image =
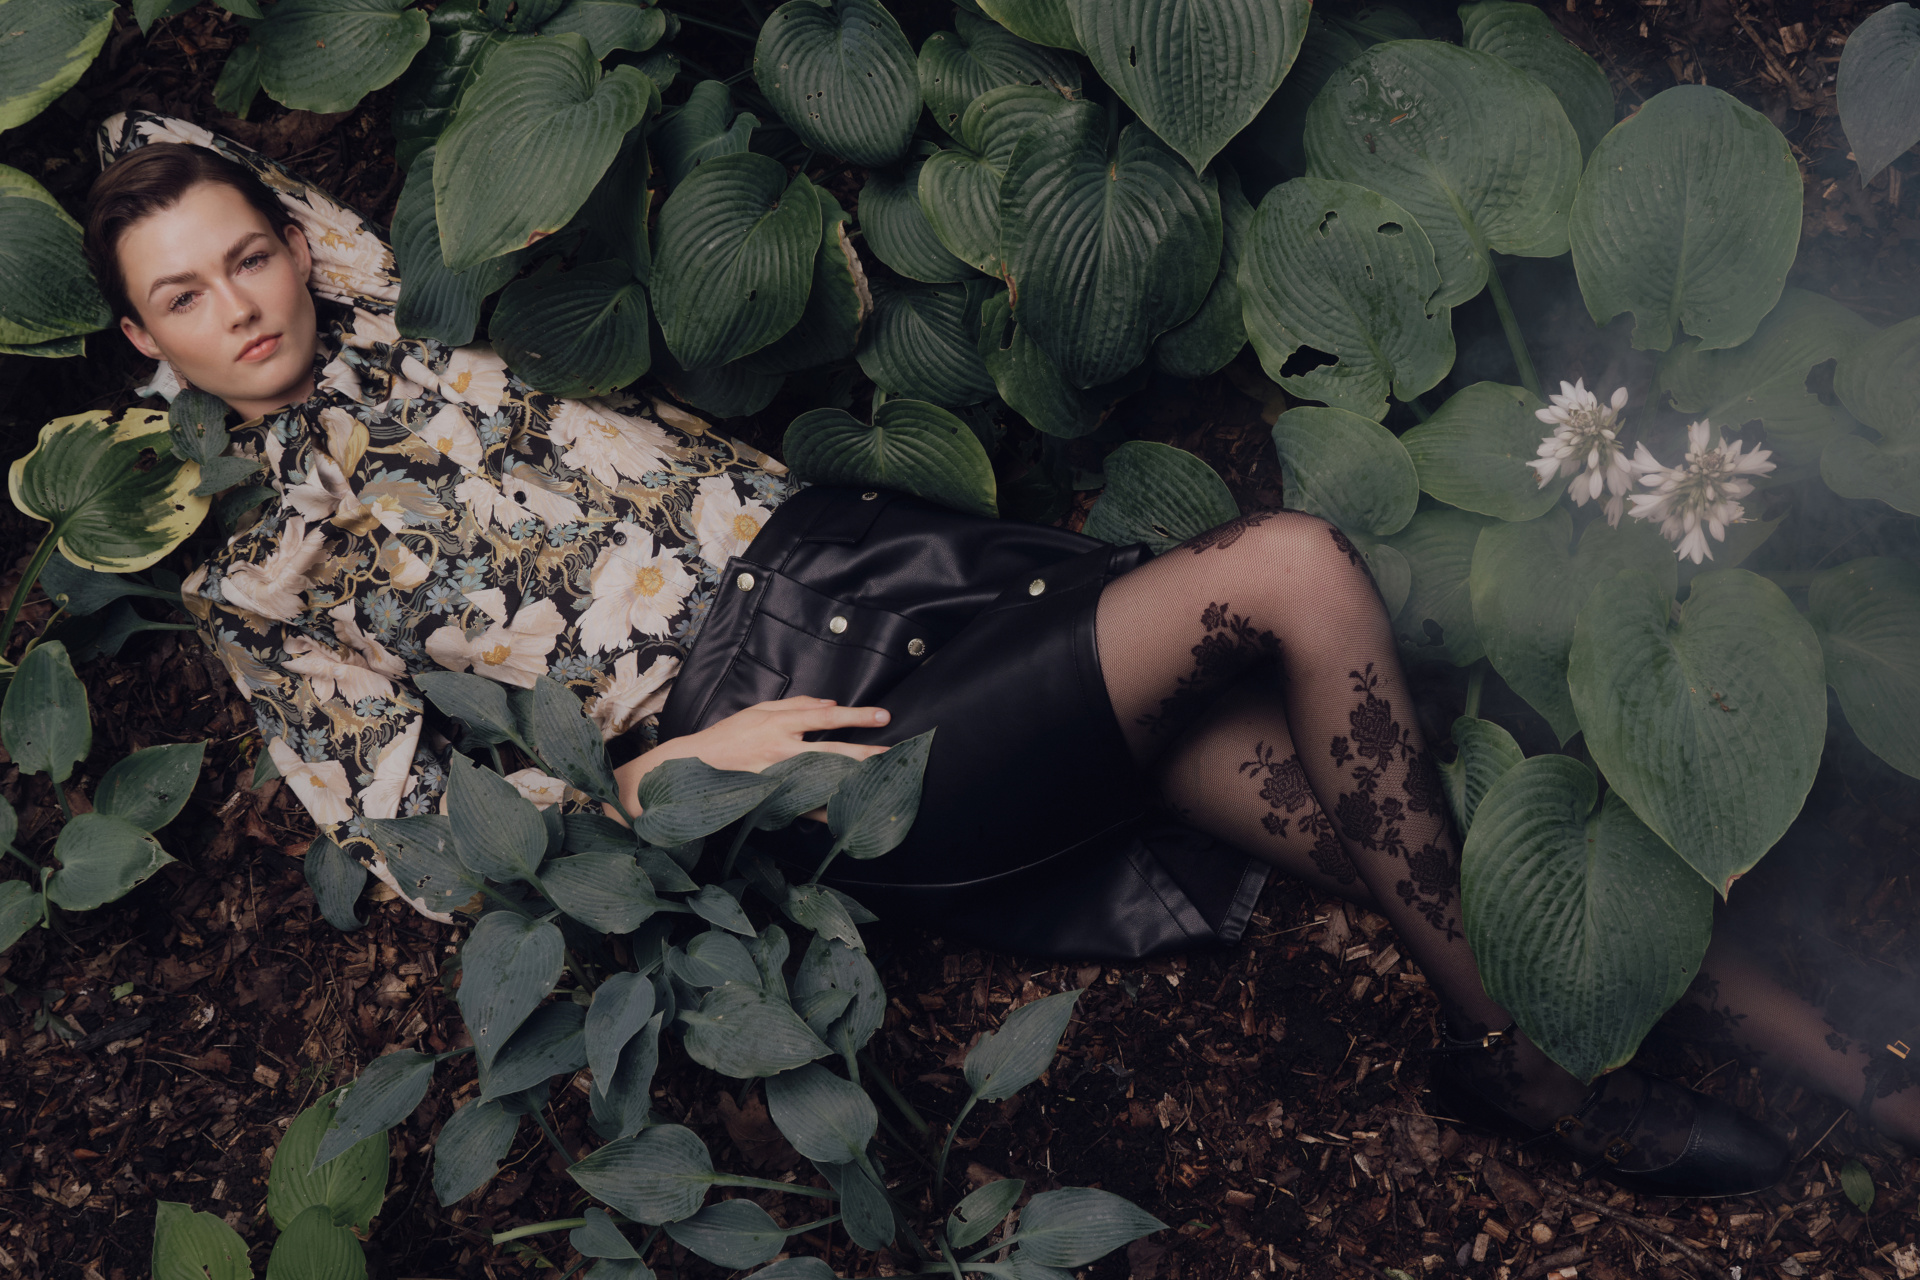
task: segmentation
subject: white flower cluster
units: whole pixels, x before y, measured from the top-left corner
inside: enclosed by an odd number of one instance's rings
[[[1724,541],[1726,526],[1747,519],[1741,500],[1753,492],[1753,483],[1743,477],[1767,474],[1775,469],[1767,449],[1744,447],[1739,440],[1720,440],[1706,419],[1689,424],[1689,448],[1682,466],[1666,468],[1641,443],[1630,465],[1640,474],[1640,483],[1654,492],[1631,494],[1634,518],[1660,521],[1661,534],[1678,543],[1677,554],[1697,564],[1712,557],[1707,536]]]
[[[1556,428],[1538,445],[1538,460],[1528,464],[1538,473],[1540,488],[1560,477],[1571,477],[1567,491],[1579,506],[1609,493],[1605,511],[1609,523],[1618,526],[1635,474],[1619,439],[1618,412],[1627,405],[1628,391],[1622,386],[1613,393],[1609,404],[1602,405],[1581,379],[1572,384],[1561,382],[1561,393],[1550,398],[1553,407],[1536,411],[1536,417]]]

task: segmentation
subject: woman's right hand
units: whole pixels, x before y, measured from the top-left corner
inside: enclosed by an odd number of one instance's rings
[[[810,751],[829,752],[861,761],[885,751],[887,747],[827,741],[807,741],[803,734],[821,730],[877,727],[888,723],[889,713],[880,707],[842,707],[828,699],[801,696],[754,704],[700,731],[669,740],[614,770],[623,803],[629,812],[638,813],[637,791],[642,777],[668,759],[692,757],[718,769],[757,772],[797,754]],[[609,808],[609,816],[619,816]]]

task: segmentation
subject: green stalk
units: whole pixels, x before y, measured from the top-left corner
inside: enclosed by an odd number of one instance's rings
[[[844,839],[838,841],[832,846],[811,878],[808,884],[818,884],[825,873],[842,851],[844,847]]]
[[[1420,397],[1416,396],[1402,402],[1414,413],[1417,423],[1424,423],[1431,417]]]
[[[939,1242],[940,1252],[947,1265],[952,1280],[964,1280],[958,1263],[948,1243],[943,1237]]]
[[[479,891],[484,898],[526,918],[534,918],[534,913],[522,904],[504,895],[482,881],[479,886]]]
[[[45,566],[56,549],[55,531],[50,529],[37,548],[20,580],[12,601],[0,625],[0,658],[4,658],[9,648],[11,637],[19,614]]]
[[[1522,385],[1537,398],[1544,399],[1544,394],[1524,336],[1505,290],[1499,272],[1490,252],[1484,251],[1488,267],[1488,290],[1500,319]]]
[[[942,1145],[937,1162],[934,1187],[937,1204],[945,1193],[945,1170],[953,1141],[960,1127],[978,1100],[978,1092],[971,1094],[955,1119]]]
[[[757,42],[758,36],[735,27],[692,16],[679,9],[668,10],[683,22],[750,42]]]
[[[40,871],[41,867],[29,857],[12,844],[8,842],[5,846],[5,852],[18,860],[24,865],[36,872]]]
[[[791,1228],[782,1228],[788,1236],[802,1235],[811,1231],[840,1222],[843,1215],[836,1214]]]
[[[1463,716],[1477,718],[1488,664],[1487,660],[1483,659],[1476,662],[1470,669]]]
[[[867,1071],[879,1086],[882,1093],[900,1112],[919,1134],[924,1135],[930,1132],[931,1126],[899,1091],[890,1078],[872,1059],[870,1055],[863,1051],[857,1056],[863,1061]]]
[[[536,1109],[532,1113],[539,1127],[549,1142],[570,1167],[575,1162],[575,1158],[566,1148],[548,1120],[543,1109]]]
[[[70,821],[74,816],[72,808],[63,784],[55,783],[53,789],[60,808],[65,818]]]
[[[818,1188],[763,1179],[744,1177],[726,1176],[715,1178],[711,1185],[743,1187],[771,1190],[829,1200],[838,1200],[838,1193],[826,1188]]]
[[[491,1243],[497,1245],[551,1231],[576,1229],[588,1225],[584,1216],[525,1225],[495,1234],[491,1237]]]

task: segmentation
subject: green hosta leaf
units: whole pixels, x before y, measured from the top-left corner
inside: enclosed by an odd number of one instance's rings
[[[214,87],[212,97],[214,105],[220,112],[242,119],[247,117],[261,88],[262,46],[249,40],[231,50]]]
[[[157,1201],[151,1262],[152,1280],[252,1280],[245,1241],[221,1219],[212,1214],[195,1212],[185,1204]]]
[[[540,883],[550,901],[568,915],[598,931],[619,934],[630,933],[659,910],[660,904],[651,881],[631,853],[598,852],[579,854],[551,861],[541,870]]]
[[[1562,744],[1581,729],[1567,686],[1567,654],[1573,638],[1575,621],[1595,586],[1628,568],[1651,572],[1669,598],[1677,588],[1677,569],[1671,548],[1651,524],[1628,520],[1616,529],[1597,519],[1586,526],[1577,553],[1571,550],[1572,528],[1570,512],[1560,506],[1534,521],[1492,527],[1481,533],[1476,544],[1470,582],[1475,627],[1496,672],[1547,720]]]
[[[981,1101],[1002,1101],[1039,1078],[1048,1068],[1071,1019],[1077,1000],[1083,991],[1078,989],[1038,999],[1010,1013],[999,1029],[984,1036],[964,1058],[964,1074],[974,1096]]]
[[[0,952],[4,952],[36,925],[43,925],[46,919],[46,897],[24,880],[0,881]]]
[[[434,671],[420,673],[412,679],[439,711],[460,723],[464,732],[459,745],[463,751],[508,741],[517,737],[518,731],[504,688],[499,682],[467,673]]]
[[[801,926],[823,937],[834,939],[857,948],[864,948],[864,943],[850,912],[838,896],[829,889],[819,885],[788,885],[781,906],[783,912]]]
[[[147,832],[132,823],[101,813],[76,815],[62,829],[53,851],[61,866],[46,883],[46,895],[50,901],[71,911],[90,910],[118,899],[173,860]]]
[[[335,1224],[326,1205],[315,1205],[298,1215],[275,1240],[268,1264],[267,1280],[365,1280],[367,1269],[365,1254],[357,1236],[349,1228]]]
[[[1870,556],[1817,574],[1809,591],[1809,617],[1823,648],[1826,680],[1835,690],[1848,722],[1864,743],[1887,763],[1911,776],[1920,777],[1920,568],[1905,560]]]
[[[1458,391],[1426,421],[1399,437],[1415,466],[1421,489],[1441,502],[1506,521],[1527,521],[1543,515],[1566,491],[1564,480],[1540,486],[1537,473],[1528,465],[1550,429],[1535,416],[1543,403],[1525,389],[1482,381]]]
[[[302,861],[304,875],[323,917],[334,927],[343,931],[354,931],[366,923],[355,914],[355,906],[369,876],[367,869],[332,840],[322,834],[311,843]],[[271,760],[263,752],[261,758]]]
[[[37,345],[98,330],[112,323],[114,318],[94,282],[83,253],[81,229],[41,185],[20,171],[0,165],[0,341],[13,346]],[[0,11],[0,24],[14,21],[7,15],[24,8],[33,0],[6,0]],[[20,41],[0,46],[0,67],[10,52]],[[50,10],[64,6],[43,4]]]
[[[865,953],[836,941],[816,937],[811,941],[794,978],[792,995],[797,1007],[814,1010],[816,1001],[822,1001],[817,1011],[805,1014],[810,1027],[823,1039],[846,1055],[865,1045],[880,1026],[887,1002],[878,973]],[[825,1012],[825,998],[842,995],[849,997],[832,1013]]]
[[[1540,82],[1555,94],[1579,138],[1583,155],[1590,153],[1615,122],[1615,100],[1605,73],[1592,58],[1561,36],[1543,12],[1534,5],[1503,0],[1484,0],[1459,7],[1466,47],[1501,58]]]
[[[594,991],[585,1022],[586,1048],[596,1090],[603,1094],[616,1069],[621,1052],[653,1016],[655,997],[651,980],[637,973],[623,972],[611,976]]]
[[[1840,359],[1835,376],[1835,390],[1846,409],[1880,436],[1874,441],[1849,432],[1836,434],[1827,443],[1821,455],[1821,473],[1828,486],[1843,497],[1880,500],[1900,511],[1920,515],[1920,399],[1920,368],[1915,362],[1920,353],[1920,320],[1907,320],[1865,338]]]
[[[1644,571],[1624,573],[1598,585],[1579,614],[1569,655],[1568,684],[1587,746],[1612,789],[1721,894],[1771,847],[1798,813],[1812,782],[1824,742],[1826,711],[1822,656],[1816,635],[1776,585],[1748,571],[1729,568],[1695,577],[1688,600],[1676,610],[1663,582]]]
[[[368,820],[368,836],[405,893],[423,903],[430,910],[446,912],[462,908],[479,892],[482,879],[459,860],[454,848],[449,819],[442,815],[425,815],[407,818]]]
[[[1683,327],[1705,349],[1728,348],[1744,343],[1779,299],[1801,235],[1801,179],[1787,139],[1763,116],[1717,88],[1684,84],[1656,95],[1602,140],[1578,186],[1569,227],[1574,265],[1590,314],[1602,326],[1624,310],[1634,313],[1633,345],[1638,349],[1667,350]]]
[[[1432,507],[1418,512],[1404,528],[1385,540],[1406,559],[1411,574],[1410,593],[1392,623],[1403,656],[1410,660],[1433,658],[1464,667],[1484,656],[1484,649],[1474,623],[1469,577],[1478,535],[1492,522],[1488,517],[1445,507]]]
[[[863,1089],[817,1064],[811,1063],[768,1078],[765,1097],[772,1120],[795,1149],[811,1160],[840,1163],[860,1161],[877,1132],[878,1114],[874,1104]]]
[[[922,46],[916,63],[920,90],[938,126],[957,137],[964,112],[973,101],[990,90],[1009,85],[1053,86],[1078,92],[1082,85],[1079,67],[1069,55],[1023,40],[999,25],[963,12],[954,14],[954,31],[936,31]]]
[[[756,936],[756,931],[738,900],[724,888],[718,885],[706,885],[686,900],[686,904],[697,916],[718,927],[749,938]]]
[[[14,355],[32,358],[64,359],[85,355],[85,337],[76,337],[56,339],[43,342],[21,344],[0,342],[0,355]]]
[[[749,1199],[722,1200],[705,1207],[691,1217],[666,1224],[665,1230],[668,1236],[700,1257],[725,1269],[738,1271],[757,1266],[776,1256],[784,1248],[787,1234],[764,1209]]]
[[[1872,1174],[1859,1159],[1849,1159],[1843,1165],[1840,1172],[1840,1185],[1849,1202],[1863,1215],[1871,1213],[1875,1198],[1875,1187]]]
[[[945,248],[920,204],[919,189],[924,162],[916,162],[900,173],[879,170],[870,171],[859,196],[858,215],[868,245],[881,262],[902,276],[925,283],[947,283],[965,280],[974,274],[973,268]]]
[[[1081,46],[1074,32],[1072,15],[1067,0],[976,0],[980,9],[1016,35],[1033,43],[1080,52]]]
[[[835,848],[853,858],[865,860],[879,857],[897,847],[910,831],[920,801],[922,780],[936,731],[931,729],[889,747],[884,753],[864,759],[835,792],[828,805],[828,825],[835,838]]]
[[[740,369],[764,376],[782,375],[839,361],[854,353],[874,302],[864,271],[845,229],[850,220],[834,196],[823,190],[817,191],[822,219],[822,236],[814,264],[813,281],[801,318],[787,334],[739,362]]]
[[[653,47],[664,35],[667,23],[666,11],[631,0],[567,0],[567,4],[539,27],[541,35],[556,35],[571,32],[585,36],[596,59],[603,59],[616,50],[644,51]]]
[[[1407,401],[1438,383],[1452,367],[1455,351],[1449,308],[1433,300],[1442,285],[1426,235],[1406,210],[1373,192],[1348,183],[1302,177],[1270,191],[1255,218],[1240,278],[1246,332],[1269,375],[1292,393],[1377,419],[1386,413],[1388,392]],[[1289,373],[1290,363],[1304,346],[1332,359],[1304,373]]]
[[[1481,292],[1490,269],[1490,250],[1517,256],[1554,257],[1567,250],[1567,220],[1581,166],[1580,142],[1550,89],[1497,57],[1429,40],[1397,40],[1372,47],[1332,77],[1309,111],[1304,140],[1311,174],[1370,187],[1412,214],[1431,241],[1442,284],[1437,302],[1454,307]]]
[[[855,1244],[870,1251],[885,1248],[893,1242],[897,1233],[897,1222],[894,1210],[884,1189],[857,1164],[822,1163],[815,1165],[840,1197],[837,1207],[842,1215],[842,1224]],[[801,1259],[790,1259],[775,1266],[784,1267]],[[788,1280],[812,1280],[807,1275]],[[757,1276],[775,1270],[771,1267]]]
[[[1068,1188],[1035,1195],[1022,1211],[1017,1234],[1020,1246],[1015,1258],[1047,1267],[1070,1268],[1084,1265],[1132,1241],[1165,1228],[1165,1224],[1118,1195],[1092,1188]]]
[[[507,911],[493,911],[482,917],[461,947],[462,981],[456,998],[474,1042],[476,1059],[484,1070],[512,1035],[553,989],[565,962],[565,941],[558,927]]]
[[[0,25],[9,37],[0,49],[0,132],[26,123],[78,82],[98,53],[112,28],[115,5],[109,0],[5,0],[0,5]]]
[[[435,148],[428,146],[408,173],[393,217],[392,240],[396,264],[401,280],[401,295],[395,309],[395,322],[404,336],[433,338],[455,348],[472,342],[478,325],[482,302],[514,276],[522,255],[511,253],[482,262],[463,272],[448,271],[443,258],[434,206],[433,175]]]
[[[66,782],[76,764],[87,757],[93,740],[86,688],[78,680],[65,647],[56,640],[39,644],[18,663],[0,706],[0,741],[23,774],[47,773],[55,784]]]
[[[1214,166],[1221,198],[1223,217],[1223,250],[1218,273],[1206,297],[1193,316],[1160,336],[1153,349],[1154,362],[1160,369],[1176,377],[1201,378],[1222,369],[1248,342],[1238,276],[1251,237],[1255,211],[1243,192],[1237,173],[1223,162]]]
[[[492,25],[505,30],[525,32],[538,28],[561,10],[567,0],[476,0],[477,9],[483,19]]]
[[[1069,0],[1075,33],[1100,75],[1152,130],[1199,171],[1256,116],[1284,79],[1305,38],[1310,0]]]
[[[992,286],[978,277],[965,285],[875,285],[874,315],[858,354],[861,367],[883,390],[913,399],[958,407],[978,403],[994,395],[995,385],[977,348],[981,304]]]
[[[1251,126],[1235,138],[1228,150],[1246,183],[1249,196],[1256,199],[1277,184],[1307,173],[1303,136],[1308,108],[1331,76],[1375,40],[1358,38],[1344,26],[1334,26],[1320,14],[1313,14],[1307,25],[1307,32],[1292,69]]]
[[[472,0],[447,0],[437,6],[429,18],[430,40],[397,83],[392,114],[398,164],[409,171],[425,148],[432,145],[449,124],[466,89],[477,76],[487,56],[498,47],[520,38],[500,30],[476,11]]]
[[[704,80],[694,86],[686,102],[661,120],[648,139],[665,188],[675,188],[700,163],[715,156],[747,152],[752,131],[761,124],[757,117],[749,113],[736,113],[725,81]]]
[[[1399,440],[1376,422],[1343,409],[1305,407],[1282,413],[1272,431],[1281,462],[1289,505],[1326,519],[1351,537],[1357,534],[1377,539],[1399,531],[1412,519],[1418,502],[1418,485],[1412,461]]]
[[[1598,783],[1587,765],[1565,756],[1546,755],[1518,763],[1486,791],[1464,847],[1461,886],[1466,931],[1490,995],[1510,1010],[1530,1040],[1583,1082],[1629,1061],[1653,1023],[1685,993],[1712,935],[1712,893],[1614,791],[1597,807]]]
[[[640,1254],[625,1237],[604,1210],[590,1207],[584,1211],[585,1225],[570,1231],[569,1244],[584,1256],[598,1258],[639,1259]]]
[[[825,803],[858,767],[858,762],[837,753],[811,749],[794,755],[761,771],[763,776],[780,779],[780,788],[758,804],[746,817],[743,826],[750,830],[771,830],[784,827],[803,814]]]
[[[375,1058],[347,1088],[337,1103],[333,1125],[322,1132],[309,1169],[314,1172],[376,1134],[381,1134],[412,1114],[423,1099],[430,1084],[436,1060],[432,1055],[401,1049]]]
[[[1479,804],[1492,784],[1524,759],[1524,753],[1508,732],[1496,724],[1469,716],[1462,716],[1454,721],[1450,734],[1456,750],[1454,759],[1439,766],[1458,828],[1464,834],[1470,831]]]
[[[286,1231],[296,1217],[311,1206],[325,1206],[330,1212],[332,1223],[366,1232],[385,1198],[390,1144],[384,1131],[362,1140],[330,1162],[314,1169],[314,1158],[324,1134],[333,1123],[341,1089],[328,1092],[294,1118],[275,1151],[267,1188],[267,1209],[277,1228]]]
[[[764,375],[746,371],[744,359],[714,369],[688,370],[681,368],[668,351],[663,349],[658,354],[652,373],[676,398],[715,419],[732,418],[757,414],[769,405],[784,384],[785,375]]]
[[[815,409],[796,418],[786,431],[781,452],[795,474],[813,483],[874,484],[904,491],[932,502],[981,515],[996,515],[995,484],[990,461],[976,434],[960,419],[935,405],[913,400],[889,400],[876,409],[870,426],[837,409]]]
[[[574,1163],[567,1172],[581,1188],[633,1221],[653,1225],[688,1218],[698,1211],[708,1188],[717,1179],[706,1146],[692,1131],[675,1123],[654,1126],[636,1135],[611,1142]]]
[[[1105,460],[1106,486],[1086,518],[1085,534],[1113,544],[1147,543],[1157,555],[1191,538],[1236,518],[1241,513],[1226,485],[1210,465],[1189,452],[1156,442],[1130,441],[1119,446]]]
[[[779,788],[781,780],[750,772],[718,770],[692,757],[666,761],[643,777],[637,796],[641,810],[635,828],[638,837],[653,844],[665,846],[682,844],[715,831],[747,813]]]
[[[271,97],[289,108],[323,113],[351,110],[364,96],[398,79],[430,37],[427,14],[407,7],[406,0],[279,0],[251,30],[251,41],[260,47],[259,73],[262,86]]]
[[[130,409],[114,417],[90,413],[55,419],[40,430],[37,448],[11,463],[8,491],[15,506],[29,517],[48,523],[62,553],[75,564],[110,572],[127,572],[151,567],[197,528],[209,508],[209,499],[192,494],[200,480],[200,467],[171,457],[168,421],[164,414]],[[149,449],[160,456],[157,461],[142,461]]]
[[[655,1013],[641,1030],[621,1051],[618,1062],[610,1077],[603,1081],[596,1075],[594,1091],[589,1094],[590,1110],[597,1132],[615,1138],[631,1136],[646,1127],[653,1099],[650,1090],[659,1059],[659,1042],[665,1015],[663,1011]]]
[[[763,976],[746,947],[738,938],[716,928],[711,929],[689,941],[684,952],[669,952],[667,970],[697,988],[716,988],[729,982],[756,989],[763,987]]]
[[[499,352],[532,388],[550,395],[591,399],[633,382],[649,370],[650,363],[645,292],[626,262],[615,260],[586,264],[564,272],[558,260],[550,259],[538,272],[506,285],[489,326],[489,336]]]
[[[680,1019],[685,1025],[683,1044],[692,1060],[734,1078],[768,1077],[824,1056],[831,1051],[796,1014],[785,999],[737,982],[727,982],[708,993],[698,1009],[682,1009]]]
[[[898,159],[906,151],[921,106],[914,51],[893,17],[879,0],[789,0],[770,15],[758,36],[752,70],[760,90],[807,147],[862,165],[883,165]]]
[[[474,873],[496,881],[523,880],[533,884],[546,852],[546,829],[541,813],[505,778],[455,752],[449,762],[447,784],[447,812],[457,856]]]
[[[1122,129],[1116,151],[1109,157],[1106,112],[1086,102],[1074,102],[1052,120],[1031,129],[1015,147],[1001,187],[1001,218],[1015,313],[1073,386],[1088,388],[1114,380],[1143,361],[1154,338],[1193,315],[1207,295],[1221,262],[1222,219],[1218,192],[1212,180],[1198,178],[1173,151],[1140,124]]]
[[[956,1250],[963,1249],[985,1238],[1012,1210],[1025,1188],[1025,1182],[1019,1179],[1003,1178],[988,1183],[972,1192],[958,1203],[947,1221],[945,1229],[948,1244]]]
[[[680,364],[691,369],[716,367],[763,348],[793,327],[805,309],[821,235],[819,202],[813,185],[802,175],[790,179],[779,162],[753,153],[711,157],[687,177],[662,206],[657,220],[653,302],[667,344]],[[791,0],[811,8],[812,0]]]
[[[1906,3],[1892,3],[1875,10],[1848,35],[1838,71],[1837,98],[1842,125],[1857,163],[1862,183],[1870,182],[1881,170],[1920,141],[1920,13]],[[6,127],[7,121],[0,115],[0,128]]]
[[[1008,292],[1002,289],[981,303],[978,350],[1001,398],[1040,432],[1067,440],[1095,432],[1107,418],[1115,402],[1144,379],[1144,368],[1105,386],[1083,391],[1067,382],[1055,364],[1011,313]]]
[[[512,689],[508,696],[520,743],[531,743],[531,749],[552,772],[595,799],[611,803],[616,797],[616,789],[601,735],[583,711],[579,698],[563,685],[550,678],[535,679],[532,689]]]
[[[940,243],[970,266],[994,276],[1003,275],[1001,190],[1007,167],[1020,140],[1035,128],[1072,110],[1072,100],[1051,88],[1016,85],[992,90],[978,97],[963,114],[957,145],[935,153],[921,165],[918,189],[922,210]]]
[[[439,138],[433,164],[433,188],[445,266],[457,272],[526,246],[562,228],[578,211],[615,158],[625,137],[657,100],[657,88],[637,70],[622,65],[603,76],[584,36],[570,34],[516,39],[494,49],[461,99],[453,121]]]
[[[534,1011],[488,1064],[479,1070],[480,1096],[484,1101],[506,1097],[540,1086],[554,1077],[568,1077],[588,1063],[583,1032],[585,1009],[569,1000],[544,1005]]]
[[[576,219],[585,231],[575,255],[575,262],[614,259],[624,262],[643,286],[652,278],[652,253],[648,224],[651,207],[652,182],[647,129],[645,123],[628,132],[616,157],[590,195]]]
[[[198,778],[205,747],[205,742],[153,746],[133,753],[114,764],[96,787],[93,804],[96,811],[122,818],[148,832],[157,831],[176,817],[189,797]]]
[[[1802,466],[1817,464],[1822,448],[1846,422],[1845,415],[1825,403],[1807,385],[1815,366],[1843,357],[1874,334],[1873,326],[1849,308],[1824,295],[1789,287],[1746,343],[1728,350],[1702,350],[1697,340],[1678,344],[1661,361],[1653,394],[1670,393],[1675,409],[1712,421],[1730,434],[1757,420],[1778,465]]]
[[[655,1273],[641,1261],[621,1259],[602,1259],[584,1273],[584,1280],[655,1280]]]

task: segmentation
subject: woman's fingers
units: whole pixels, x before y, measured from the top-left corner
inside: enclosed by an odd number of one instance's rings
[[[799,732],[842,728],[873,727],[886,724],[891,717],[883,707],[844,707],[828,704],[794,709],[789,713],[795,720],[794,728]]]
[[[777,700],[767,701],[755,704],[747,710],[762,711],[784,711],[833,705],[834,700],[801,695]]]

